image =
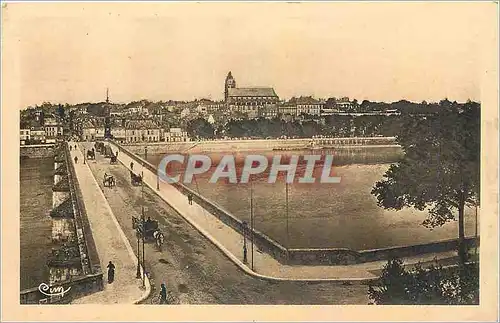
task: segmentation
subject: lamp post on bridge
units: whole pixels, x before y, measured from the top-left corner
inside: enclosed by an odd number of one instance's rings
[[[145,247],[144,249],[145,244],[144,237],[145,229],[145,225],[144,204],[144,185],[143,187],[144,178],[143,171],[141,171],[141,185],[142,205],[142,212],[141,216],[142,228],[143,232],[142,233],[142,263],[143,267],[142,284],[143,288],[145,285],[145,269],[146,271],[145,264]]]
[[[244,243],[243,246],[243,263],[247,264],[247,251],[246,238],[247,228],[248,230],[248,225],[246,221],[244,221],[242,222]]]
[[[141,262],[140,253],[140,238],[138,230],[138,228],[136,228],[137,244],[137,261],[138,261],[136,273],[136,278],[139,279],[141,278],[141,273],[140,266]]]

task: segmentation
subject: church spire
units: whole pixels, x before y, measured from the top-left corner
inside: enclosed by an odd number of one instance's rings
[[[106,91],[106,103],[109,103],[109,88],[107,88]]]

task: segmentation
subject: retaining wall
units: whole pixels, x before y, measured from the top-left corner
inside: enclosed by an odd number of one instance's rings
[[[46,158],[53,157],[55,153],[55,144],[42,144],[40,145],[30,145],[20,146],[20,157],[23,158]]]
[[[103,285],[102,277],[102,273],[82,277],[78,277],[71,280],[58,283],[51,285],[52,288],[56,288],[61,287],[65,290],[70,289],[63,297],[50,297],[41,293],[38,287],[25,290],[20,293],[20,304],[41,304],[46,303],[51,304],[55,304],[59,303],[64,304],[71,302],[71,300],[97,292],[101,290]]]
[[[368,250],[356,251],[348,249],[335,248],[329,249],[289,249],[288,252],[289,257],[288,264],[293,265],[302,265],[306,264],[313,265],[345,265],[385,260],[393,258],[402,258],[420,255],[430,253],[439,253],[458,249],[458,239],[445,240],[416,245],[392,247]],[[472,248],[479,244],[479,237],[477,240],[473,237],[469,237],[464,240],[468,248]]]
[[[183,153],[187,152],[192,153],[229,152],[261,151],[284,150],[297,150],[306,149],[313,140],[318,146],[336,148],[340,146],[361,146],[380,145],[397,146],[395,137],[367,137],[365,138],[334,138],[314,139],[310,138],[290,139],[278,139],[230,140],[212,140],[184,142],[164,142],[128,143],[124,146],[133,153],[144,154],[144,147],[148,146],[148,153],[154,154],[175,153]]]

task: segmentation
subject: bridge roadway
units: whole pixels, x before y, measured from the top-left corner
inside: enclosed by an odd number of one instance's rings
[[[183,304],[368,304],[367,286],[359,284],[344,284],[332,282],[321,282],[313,283],[290,281],[274,282],[253,277],[244,273],[216,247],[202,235],[148,186],[144,185],[144,203],[146,207],[145,216],[159,221],[160,228],[165,234],[165,243],[161,252],[156,249],[153,243],[145,244],[146,272],[150,273],[152,283],[156,286],[163,282]],[[110,160],[96,153],[96,161],[88,160],[87,164],[103,192],[112,211],[136,254],[137,242],[135,232],[132,228],[132,216],[140,217],[142,202],[141,186],[131,186],[129,170],[121,164],[110,165]],[[103,187],[102,180],[105,172],[114,176],[117,184],[114,188]],[[92,148],[90,143],[78,143],[82,150]],[[158,291],[152,291],[153,296]]]

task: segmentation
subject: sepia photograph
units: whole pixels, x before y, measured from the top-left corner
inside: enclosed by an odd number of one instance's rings
[[[49,309],[53,320],[74,311],[80,320],[146,320],[140,313],[154,313],[156,320],[179,320],[193,314],[192,320],[221,320],[223,312],[238,309],[225,305],[244,305],[241,320],[273,320],[390,320],[398,317],[384,305],[397,305],[398,311],[414,311],[403,319],[466,320],[498,320],[498,2],[352,2],[272,2],[42,3],[2,2],[2,295],[8,290],[10,303],[32,320]],[[344,304],[361,306],[348,314],[339,312]],[[218,305],[205,313],[191,305]],[[122,312],[104,305],[126,306]],[[317,317],[311,305],[321,306]],[[255,306],[282,305],[273,309]],[[301,309],[310,314],[292,315]]]

